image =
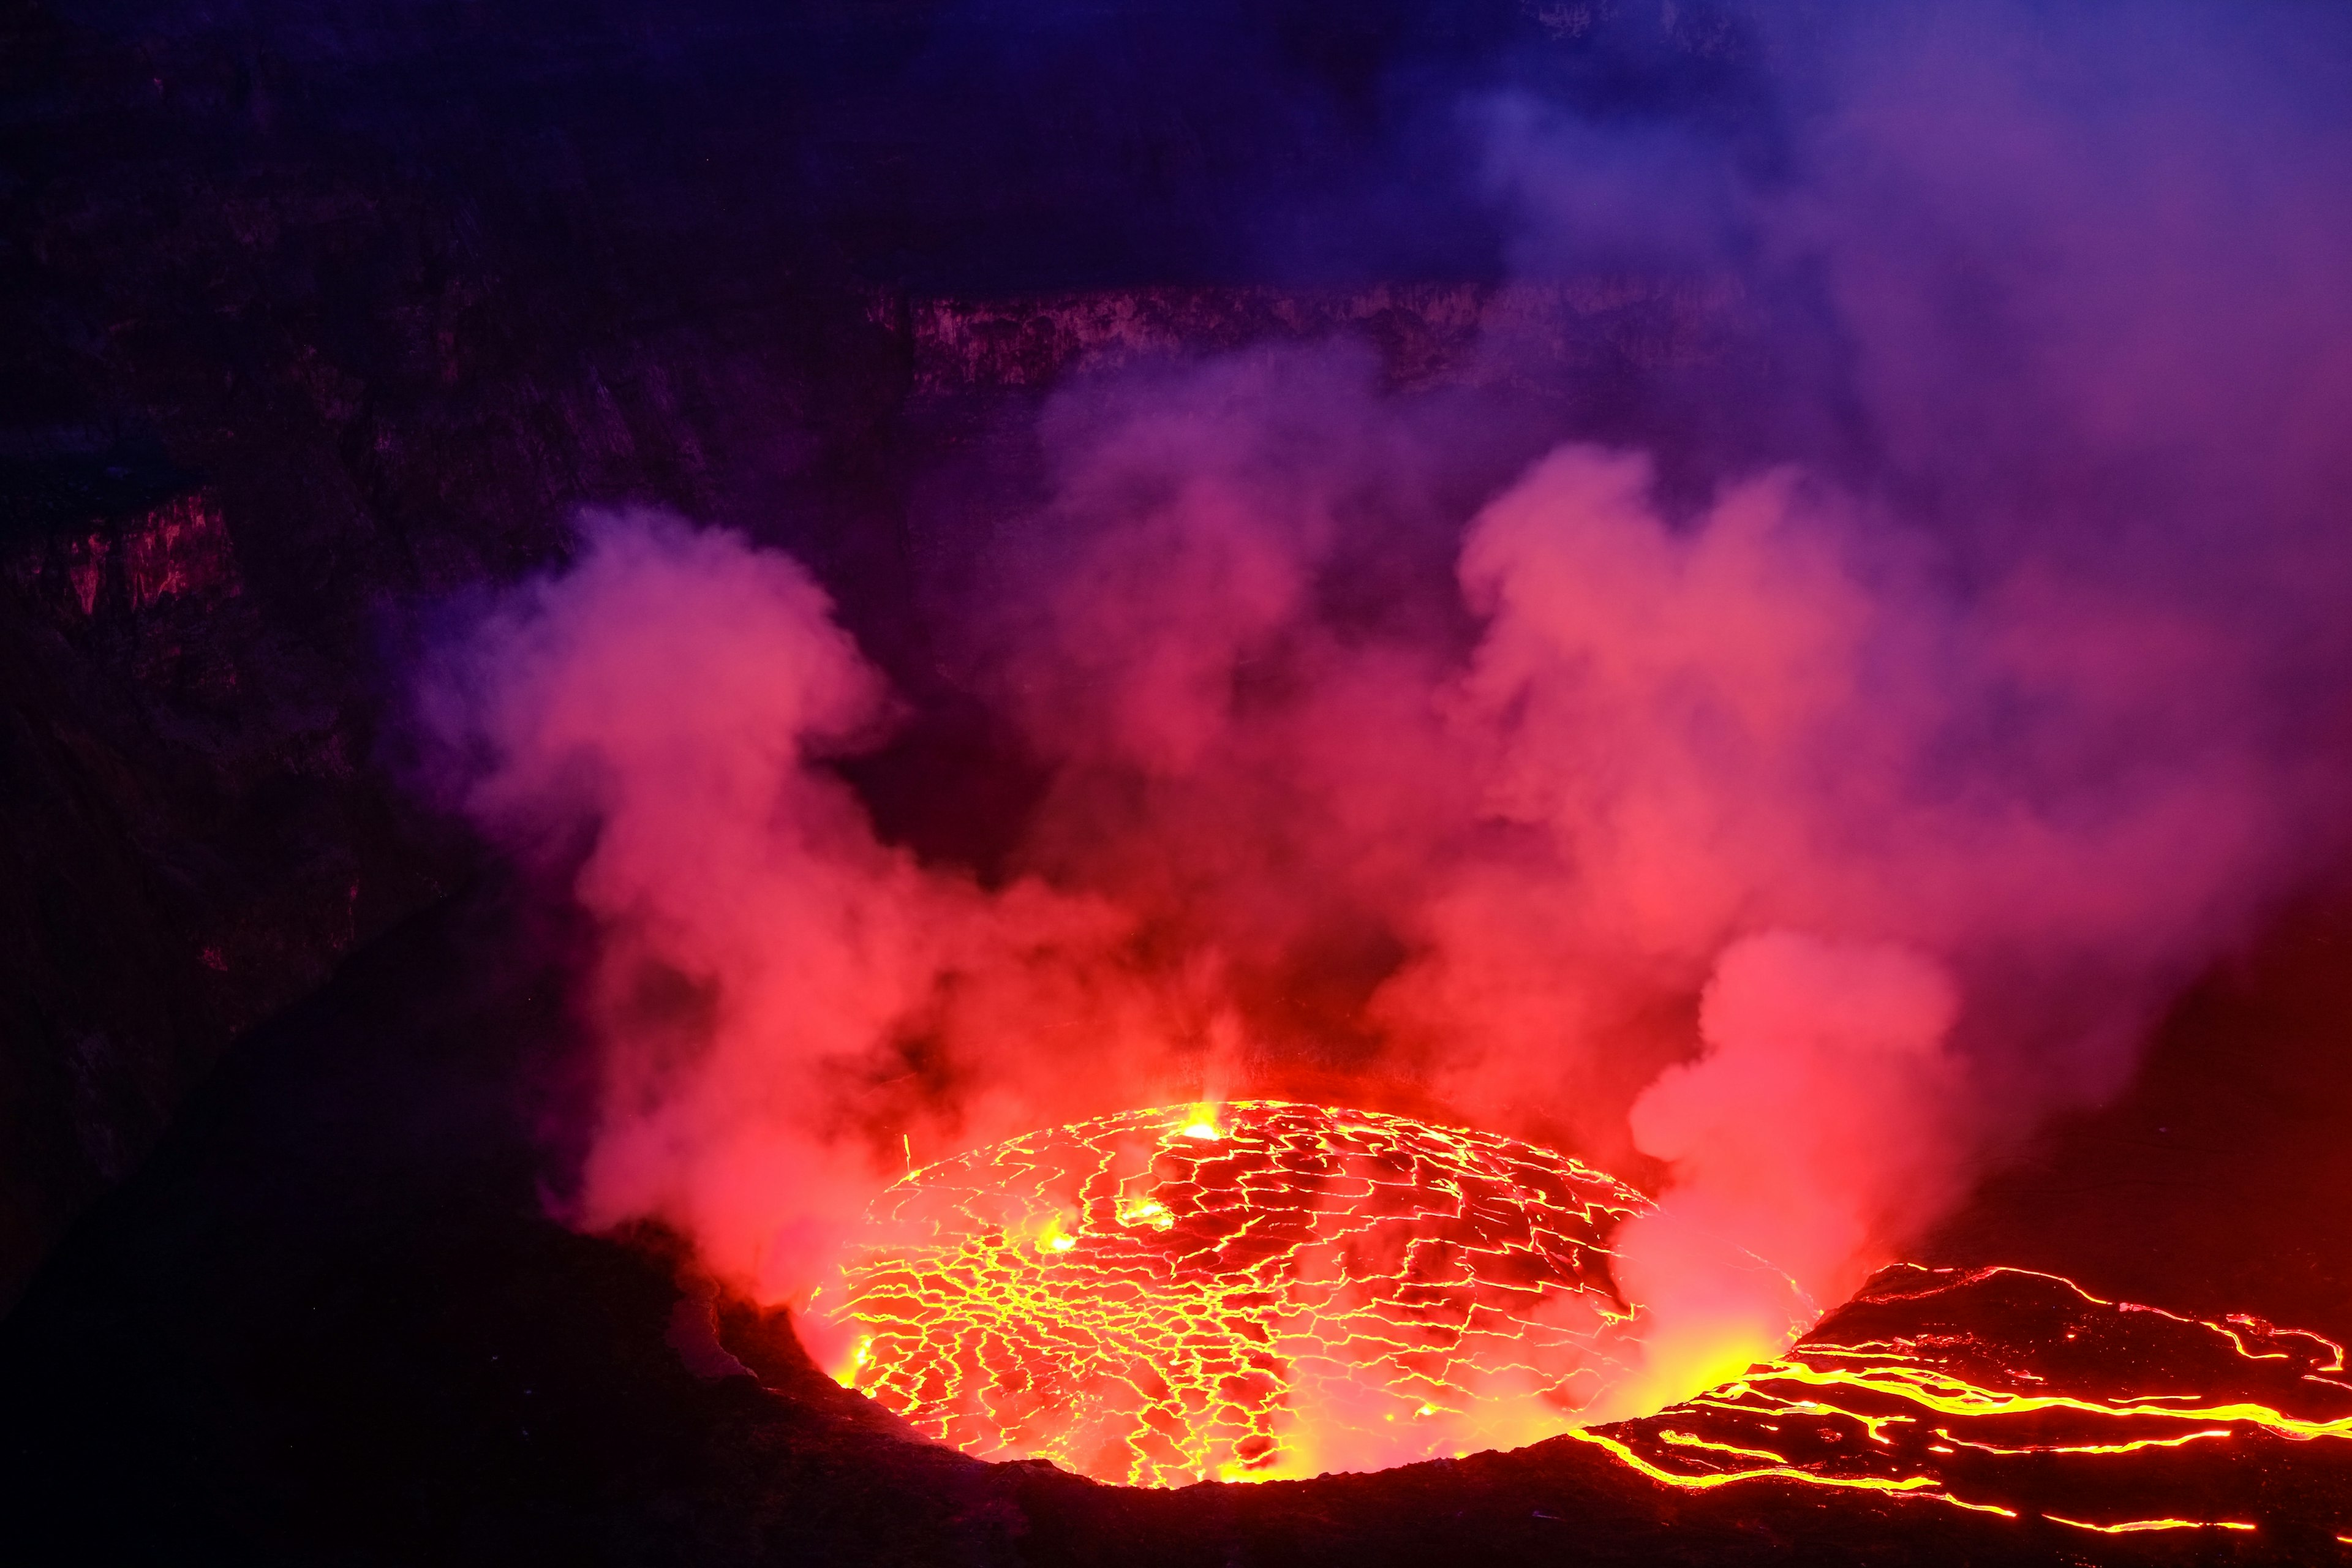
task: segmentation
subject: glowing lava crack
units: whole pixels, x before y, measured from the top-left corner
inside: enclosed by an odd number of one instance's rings
[[[2243,1315],[2215,1322],[2096,1297],[2057,1277],[2023,1270],[1888,1268],[1793,1347],[1677,1405],[1606,1425],[1638,1383],[1648,1312],[1621,1296],[1609,1270],[1612,1233],[1652,1205],[1631,1188],[1562,1155],[1509,1139],[1379,1114],[1261,1100],[1131,1112],[1030,1134],[923,1168],[882,1194],[821,1310],[857,1331],[848,1381],[933,1436],[983,1458],[1044,1458],[1103,1480],[1155,1486],[1360,1469],[1566,1435],[1669,1491],[1772,1487],[1934,1504],[2104,1534],[2207,1531],[2320,1552],[2352,1541],[2352,1387],[2340,1345]]]
[[[1387,1115],[1284,1102],[1244,1101],[1129,1112],[1030,1134],[925,1167],[881,1194],[831,1297],[816,1305],[858,1328],[848,1381],[932,1436],[982,1458],[1042,1457],[1103,1480],[1153,1485],[1372,1468],[1559,1433],[1639,1362],[1640,1314],[1619,1296],[1609,1271],[1609,1235],[1649,1202],[1619,1182],[1562,1155],[1514,1140]]]
[[[2216,1322],[2092,1295],[2063,1278],[2020,1269],[1935,1270],[1896,1264],[1782,1356],[1657,1415],[1571,1433],[1664,1486],[1700,1492],[1734,1485],[1776,1485],[1887,1496],[2110,1534],[2185,1531],[2264,1535],[2300,1562],[2331,1558],[2315,1522],[2340,1532],[2352,1523],[2352,1393],[2340,1344],[2242,1314]]]

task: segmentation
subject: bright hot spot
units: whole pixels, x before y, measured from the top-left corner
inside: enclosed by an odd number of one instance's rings
[[[2084,1532],[2266,1535],[2288,1519],[2352,1517],[2352,1382],[2334,1342],[2242,1316],[2215,1322],[2097,1297],[2058,1277],[2014,1269],[1888,1269],[1792,1347],[1698,1395],[1637,1416],[1649,1310],[1616,1287],[1610,1240],[1649,1200],[1575,1160],[1519,1141],[1389,1115],[1270,1100],[1138,1110],[1034,1133],[921,1168],[884,1193],[818,1309],[853,1337],[840,1376],[933,1437],[983,1458],[1043,1458],[1105,1481],[1160,1487],[1369,1468],[1556,1437],[1588,1446],[1654,1486],[1689,1493],[1765,1485],[1952,1507]]]
[[[1629,1187],[1566,1156],[1509,1139],[1393,1116],[1265,1100],[1132,1111],[1031,1134],[926,1167],[883,1194],[833,1296],[816,1303],[856,1326],[855,1359],[842,1377],[940,1439],[982,1458],[1044,1458],[1103,1480],[1153,1485],[1360,1469],[1526,1441],[1561,1431],[1638,1364],[1641,1314],[1621,1300],[1610,1274],[1609,1235],[1649,1202]]]

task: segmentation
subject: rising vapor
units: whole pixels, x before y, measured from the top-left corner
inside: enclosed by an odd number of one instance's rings
[[[1476,1125],[1542,1137],[1660,1186],[1663,1206],[1620,1237],[1620,1284],[1656,1310],[1649,1377],[1609,1409],[1675,1398],[1801,1331],[1784,1294],[1723,1261],[1729,1242],[1833,1304],[1964,1197],[1990,1148],[2119,1089],[2160,1009],[2269,909],[2340,858],[2352,746],[2344,408],[2352,405],[2347,135],[2280,13],[2171,8],[2061,20],[1941,7],[1796,34],[1756,17],[1748,36],[1792,81],[1766,156],[1703,127],[1618,123],[1525,96],[1465,88],[1526,273],[1643,263],[1738,279],[1747,352],[1731,369],[1663,372],[1635,430],[1557,430],[1507,464],[1465,395],[1388,388],[1359,344],[1254,351],[1066,386],[1037,417],[1045,500],[995,534],[939,614],[967,687],[1018,732],[1050,780],[1002,881],[885,843],[835,764],[904,719],[806,573],[780,552],[652,513],[590,515],[571,564],[512,589],[446,641],[419,687],[449,799],[495,839],[562,873],[603,934],[588,998],[603,1084],[577,1219],[664,1218],[761,1299],[803,1301],[863,1202],[902,1163],[1059,1121],[1319,1076],[1420,1093]]]

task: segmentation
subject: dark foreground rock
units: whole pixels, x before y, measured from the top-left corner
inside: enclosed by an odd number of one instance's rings
[[[1696,1493],[1669,1489],[1575,1439],[1372,1475],[1157,1492],[1105,1488],[1041,1465],[988,1465],[900,1436],[875,1407],[811,1370],[782,1321],[681,1285],[659,1239],[575,1236],[544,1216],[541,1181],[563,1162],[556,1129],[571,1096],[559,973],[568,938],[480,892],[414,920],[358,954],[328,988],[235,1049],[143,1171],[100,1204],[63,1246],[0,1332],[0,1561],[28,1563],[1950,1563],[2309,1561],[2326,1536],[2191,1531],[2113,1538],[1892,1497],[1766,1481]]]
[[[1252,4],[1007,7],[983,19],[949,4],[580,5],[540,0],[490,13],[377,0],[320,18],[310,5],[4,0],[0,44],[0,1310],[76,1213],[133,1168],[228,1040],[316,985],[344,953],[448,889],[465,863],[398,789],[400,654],[423,606],[555,559],[579,507],[656,503],[793,550],[828,584],[866,647],[918,699],[936,663],[909,609],[925,564],[994,521],[986,503],[925,523],[925,468],[951,458],[960,498],[1019,447],[1019,409],[1072,374],[1172,354],[1343,336],[1372,344],[1391,384],[1495,384],[1523,403],[1502,468],[1567,429],[1601,437],[1701,401],[1673,393],[1676,374],[1724,357],[1734,297],[1701,279],[1597,279],[1503,290],[1490,225],[1416,223],[1402,252],[1343,222],[1308,226],[1321,249],[1276,267],[1259,226],[1314,210],[1369,174],[1361,125],[1304,132],[1287,112],[1400,51],[1546,47],[1597,70],[1610,57],[1505,0],[1367,13],[1308,0],[1269,35]],[[969,779],[983,742],[950,725],[936,746]],[[1264,156],[1269,114],[1289,151]]]

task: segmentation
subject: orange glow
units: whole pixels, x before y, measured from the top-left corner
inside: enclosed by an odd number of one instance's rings
[[[839,1308],[868,1347],[843,1376],[931,1435],[985,1458],[1044,1457],[1101,1479],[1155,1485],[1361,1469],[1556,1434],[1638,1364],[1640,1323],[1611,1282],[1607,1236],[1647,1200],[1573,1160],[1517,1141],[1381,1114],[1266,1100],[1129,1112],[1033,1134],[922,1169],[882,1195],[845,1271]]]
[[[2208,1528],[2238,1531],[2253,1531],[2257,1526],[2248,1522],[2223,1521],[2199,1521],[2167,1518],[2127,1521],[2111,1524],[2098,1524],[2045,1513],[2043,1517],[2053,1521],[2102,1533],[2119,1534],[2167,1530]]]
[[[1391,1116],[1272,1100],[1140,1110],[1034,1133],[920,1169],[882,1195],[845,1264],[829,1311],[853,1347],[837,1373],[937,1438],[986,1458],[1042,1458],[1107,1481],[1160,1486],[1361,1469],[1565,1435],[1661,1486],[1692,1491],[1768,1483],[1882,1495],[2110,1534],[2204,1529],[2257,1531],[2247,1455],[2293,1444],[2297,1461],[2352,1468],[2352,1387],[2339,1344],[2242,1315],[2216,1322],[2097,1297],[2058,1277],[2024,1270],[1891,1268],[1797,1345],[1745,1361],[1730,1341],[1688,1353],[1741,1358],[1705,1393],[1621,1420],[1648,1391],[1693,1370],[1643,1340],[1654,1315],[1617,1289],[1611,1237],[1650,1203],[1604,1174],[1532,1144]],[[2213,1516],[2178,1515],[2186,1477]],[[2063,1496],[2063,1515],[2025,1500]]]
[[[2188,1529],[2257,1530],[2244,1518],[2137,1517],[2133,1506],[2177,1500],[2184,1476],[2200,1489],[2254,1486],[2234,1464],[2182,1471],[2182,1450],[2221,1445],[2241,1453],[2271,1441],[2297,1445],[2300,1459],[2352,1469],[2352,1385],[2343,1381],[2344,1350],[2330,1340],[2241,1316],[2218,1323],[2095,1297],[2061,1278],[2023,1270],[1934,1271],[1899,1265],[1788,1353],[1658,1415],[1572,1433],[1659,1484],[1694,1491],[1761,1481],[1880,1493],[2014,1517],[2028,1510],[2073,1528],[2115,1534]],[[2064,1515],[2023,1508],[2020,1492],[2058,1489],[2076,1510]],[[2135,1368],[2133,1384],[2116,1384],[2116,1367]]]

